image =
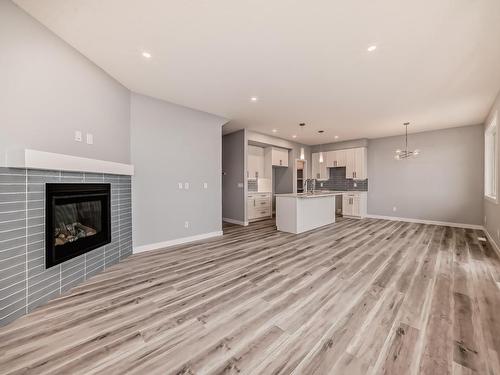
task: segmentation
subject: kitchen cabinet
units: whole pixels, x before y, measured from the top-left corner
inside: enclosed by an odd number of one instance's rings
[[[247,154],[247,176],[249,179],[264,178],[265,176],[265,163],[264,148],[256,146],[250,145],[249,144]]]
[[[366,216],[367,212],[367,192],[352,192],[343,194],[342,205],[342,213],[344,217],[362,218]]]
[[[367,173],[367,150],[365,147],[357,148],[324,152],[323,153],[324,163],[319,163],[319,153],[312,153],[312,177],[319,180],[325,180],[329,179],[329,168],[342,167],[346,167],[346,178],[348,179],[363,180],[368,178]]]
[[[249,193],[247,199],[247,216],[249,221],[253,221],[271,217],[272,215],[272,211],[271,207],[272,203],[271,198],[271,193],[263,192],[265,193]]]
[[[266,150],[271,155],[270,160],[271,158],[271,164],[272,166],[281,167],[288,167],[288,149],[279,148],[275,147],[271,147]]]
[[[367,149],[363,147],[361,148],[357,148],[345,150],[346,170],[346,178],[351,179],[363,180],[367,178]]]
[[[327,160],[328,158],[328,162],[327,166],[331,168],[336,167],[345,167],[347,162],[347,151],[350,151],[348,150],[336,150],[334,151],[330,151],[326,154],[328,154]]]
[[[329,179],[329,170],[327,166],[328,162],[328,157],[326,152],[323,152],[323,163],[319,163],[319,153],[312,153],[312,178],[314,178],[318,180],[325,180]]]

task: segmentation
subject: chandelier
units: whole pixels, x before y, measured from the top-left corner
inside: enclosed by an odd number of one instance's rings
[[[405,143],[404,150],[398,149],[395,152],[395,156],[393,157],[397,160],[407,159],[408,158],[419,155],[420,151],[418,148],[413,151],[408,150],[408,132],[407,130],[410,123],[406,121],[403,125],[405,126]]]

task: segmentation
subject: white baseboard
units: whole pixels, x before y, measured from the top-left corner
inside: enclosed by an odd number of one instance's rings
[[[161,242],[134,247],[133,252],[135,254],[148,251],[171,247],[172,246],[188,243],[192,242],[211,238],[220,236],[224,235],[222,231],[213,232],[196,235],[172,240]]]
[[[222,218],[223,221],[229,223],[244,226],[248,226],[249,224],[247,220],[246,222],[232,219],[228,218]]]
[[[500,254],[500,249],[496,242],[494,241],[493,237],[485,227],[484,226],[483,230],[487,237],[489,241],[497,252],[497,254]]]
[[[387,220],[398,221],[409,222],[425,224],[437,225],[454,227],[470,229],[475,229],[484,230],[484,227],[481,225],[458,223],[439,221],[428,220],[408,218],[396,217],[391,216],[375,215],[369,214],[365,217],[370,218]]]

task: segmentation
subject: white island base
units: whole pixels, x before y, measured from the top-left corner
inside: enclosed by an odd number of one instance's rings
[[[335,198],[336,194],[276,194],[276,223],[277,230],[296,234],[301,233],[336,222],[335,221]]]

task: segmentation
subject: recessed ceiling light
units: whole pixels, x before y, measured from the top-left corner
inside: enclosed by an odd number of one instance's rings
[[[292,135],[292,138],[295,138],[293,139],[297,138],[297,135],[293,134],[295,135]]]
[[[254,102],[258,101],[258,98],[254,96],[255,97],[251,97],[250,99],[253,103]]]
[[[142,51],[142,56],[145,58],[150,59],[152,57],[151,53],[144,51],[143,53]]]
[[[367,48],[368,52],[372,52],[376,50],[377,48],[377,46],[376,45],[372,45]]]
[[[335,134],[334,139],[338,139],[339,137],[340,136],[336,135]]]
[[[277,132],[277,129],[272,129],[272,132],[275,133]]]

